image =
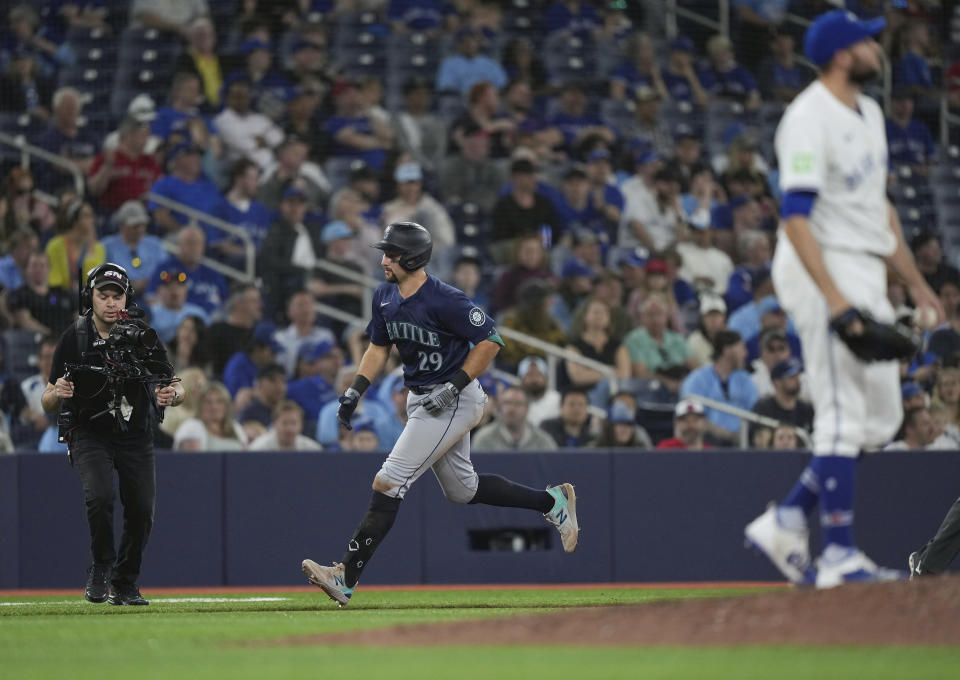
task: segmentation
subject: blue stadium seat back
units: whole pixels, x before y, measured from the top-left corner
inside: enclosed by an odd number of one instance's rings
[[[115,38],[110,31],[99,28],[88,28],[74,27],[67,30],[64,41],[76,49],[110,45],[115,44]]]
[[[113,73],[113,67],[105,64],[101,67],[74,66],[61,70],[58,76],[57,87],[71,87],[88,92],[102,92],[109,91],[112,83]]]
[[[25,113],[7,112],[0,112],[0,131],[13,136],[22,135],[28,139],[32,138],[44,129],[44,124],[37,119]]]
[[[439,60],[439,53],[441,49],[441,41],[421,32],[411,33],[392,33],[386,39],[386,48],[391,58],[396,57],[402,59],[414,54],[431,53]]]
[[[382,77],[386,69],[386,60],[384,55],[371,52],[366,52],[355,55],[352,59],[338,62],[343,71],[347,76],[355,78],[362,78],[370,76],[383,78]]]
[[[36,360],[37,344],[43,335],[35,331],[14,329],[3,332],[3,341],[5,345],[5,357],[4,361],[5,369],[8,373],[22,379],[37,372],[37,365]]]

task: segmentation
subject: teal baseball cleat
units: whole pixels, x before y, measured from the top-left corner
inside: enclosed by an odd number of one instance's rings
[[[544,515],[545,519],[556,527],[560,535],[564,552],[571,553],[575,551],[578,542],[579,528],[576,510],[576,497],[573,485],[569,483],[565,483],[546,489],[556,499],[554,507]]]
[[[302,563],[302,570],[312,584],[322,589],[328,596],[342,607],[347,605],[355,589],[346,585],[344,578],[344,567],[342,563],[335,563],[331,566],[322,566],[309,559],[305,559]]]

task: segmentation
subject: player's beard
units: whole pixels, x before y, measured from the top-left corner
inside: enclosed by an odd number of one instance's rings
[[[389,269],[384,269],[384,276],[386,281],[389,282],[396,283],[397,279],[394,273]]]
[[[864,62],[860,59],[856,59],[848,75],[850,82],[862,88],[877,78],[880,74],[880,69]]]

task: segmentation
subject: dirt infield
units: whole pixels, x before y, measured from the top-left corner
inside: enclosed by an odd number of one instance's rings
[[[349,633],[285,638],[268,642],[272,645],[321,645],[338,644],[423,646],[434,645],[572,645],[595,646],[705,645],[960,645],[960,576],[947,576],[911,582],[848,586],[828,591],[794,590],[753,595],[567,610],[548,614],[441,624],[423,624]]]

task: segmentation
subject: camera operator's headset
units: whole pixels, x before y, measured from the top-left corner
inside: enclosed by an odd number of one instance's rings
[[[134,295],[134,290],[126,270],[122,267],[116,264],[108,262],[97,266],[91,269],[87,272],[87,277],[86,284],[82,286],[80,293],[80,309],[85,310],[85,316],[92,312],[92,304],[93,288],[96,278],[105,272],[112,270],[121,275],[126,280],[125,285],[120,279],[116,280],[116,285],[125,291],[127,307],[132,303]]]
[[[83,357],[87,347],[87,339],[88,335],[87,320],[92,313],[92,301],[94,286],[97,276],[108,270],[112,270],[121,275],[126,281],[126,285],[119,280],[115,283],[125,291],[127,307],[131,304],[134,294],[134,290],[126,271],[124,268],[114,263],[105,263],[88,270],[86,283],[80,287],[79,302],[80,314],[75,322],[75,327],[77,338],[77,357]]]

